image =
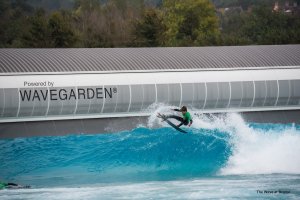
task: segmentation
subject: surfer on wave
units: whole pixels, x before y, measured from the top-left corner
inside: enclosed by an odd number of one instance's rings
[[[187,111],[187,107],[186,106],[182,106],[181,109],[171,109],[174,111],[180,112],[182,113],[182,117],[175,115],[163,115],[159,113],[158,113],[157,117],[164,119],[162,120],[172,118],[177,120],[181,123],[177,125],[178,128],[183,125],[191,127],[190,126],[192,125],[193,121],[191,117],[191,114]]]

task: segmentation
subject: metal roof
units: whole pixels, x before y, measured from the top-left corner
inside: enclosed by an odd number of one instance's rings
[[[280,68],[288,66],[300,67],[300,45],[267,45],[265,46],[237,46],[215,47],[190,47],[168,48],[101,48],[89,49],[85,48],[69,49],[0,49],[0,73],[21,73],[56,72],[94,72],[144,70],[168,70],[207,69],[214,69],[223,68],[227,69],[236,68],[254,68],[269,67]]]

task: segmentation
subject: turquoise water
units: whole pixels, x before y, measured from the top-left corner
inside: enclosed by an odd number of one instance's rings
[[[189,134],[183,134],[164,125],[152,117],[149,118],[149,123],[147,127],[138,127],[133,130],[108,134],[86,135],[71,135],[56,137],[37,137],[0,140],[0,180],[15,182],[26,185],[31,185],[33,189],[19,190],[0,190],[0,199],[164,199],[233,199],[237,198],[252,199],[262,198],[267,199],[300,199],[300,126],[292,124],[246,124],[238,114],[229,114],[218,118],[198,117],[195,121],[193,127],[187,130]],[[155,123],[160,128],[152,128]]]

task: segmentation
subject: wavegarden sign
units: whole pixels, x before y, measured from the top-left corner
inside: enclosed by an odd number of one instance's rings
[[[39,88],[40,89],[34,88],[30,88],[20,89],[19,92],[20,97],[21,101],[46,101],[49,99],[52,101],[64,101],[82,99],[80,100],[102,99],[113,98],[114,94],[117,93],[117,88],[113,87],[79,87],[77,88]]]

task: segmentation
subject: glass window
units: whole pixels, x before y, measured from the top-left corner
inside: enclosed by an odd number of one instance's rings
[[[130,112],[134,112],[141,111],[143,103],[143,86],[141,85],[132,85],[131,88],[131,101]]]
[[[243,97],[243,95],[242,82],[232,82],[230,83],[231,87],[231,98],[230,102],[229,107],[234,108],[239,108],[241,104],[241,101]]]
[[[48,96],[49,91],[48,88],[35,88],[35,93],[38,92],[39,94],[39,98],[35,100],[34,99],[34,104],[33,109],[32,116],[45,116],[48,108],[49,94]]]
[[[117,94],[116,92],[117,98],[117,104],[115,112],[127,112],[129,107],[130,95],[130,90],[129,85],[119,85],[121,86],[117,86]]]
[[[300,80],[291,80],[291,96],[289,100],[288,105],[299,105],[300,103]]]
[[[267,91],[266,100],[264,106],[275,106],[278,94],[278,90],[277,81],[266,81]]]
[[[243,92],[243,96],[242,100],[241,107],[250,107],[252,105],[254,94],[254,86],[252,81],[248,81],[246,82],[242,82]]]
[[[218,84],[216,83],[208,83],[206,84],[207,86],[207,97],[206,102],[205,109],[215,108],[218,101]]]
[[[89,109],[88,112],[90,114],[97,114],[101,113],[104,101],[104,90],[103,86],[94,86],[90,87],[87,88],[90,88],[88,92],[89,93],[90,103]],[[85,105],[84,107],[86,107],[87,101]],[[91,98],[92,96],[94,98]]]
[[[33,88],[22,88],[19,90],[20,96],[20,107],[18,116],[21,117],[28,116],[32,116],[34,104],[35,101],[39,101],[40,99],[40,97],[38,91]],[[18,104],[14,105],[17,106]]]
[[[277,106],[282,106],[287,105],[288,99],[289,99],[290,91],[290,85],[289,80],[280,80],[278,81],[279,85],[279,95],[277,103]]]
[[[98,94],[101,96],[105,99],[104,102],[104,106],[103,113],[113,113],[115,111],[116,107],[117,100],[118,96],[115,94],[119,92],[116,86],[104,86],[102,93],[103,94]]]
[[[49,104],[49,108],[48,115],[58,115],[61,113],[63,102],[64,101],[68,100],[69,97],[68,96],[67,92],[65,88],[61,88],[54,87],[50,88],[49,89],[49,93],[48,93],[50,100]],[[76,95],[74,91],[72,93],[72,98],[74,98],[74,94],[76,98]]]
[[[68,87],[64,88],[59,88],[58,93],[58,101],[61,101],[62,103],[62,108],[60,113],[58,114],[63,115],[70,115],[74,114],[76,107],[76,103],[78,98],[83,98],[81,90],[76,90],[76,88],[74,87]],[[82,89],[81,87],[80,89]]]
[[[255,98],[254,102],[253,107],[261,107],[263,106],[266,99],[266,92],[267,94],[266,87],[266,82],[264,81],[256,81],[254,82],[255,86]]]
[[[87,114],[89,110],[91,99],[95,97],[95,92],[93,88],[91,87],[79,87],[77,88],[78,96],[76,114]]]
[[[229,102],[230,94],[230,86],[228,82],[220,82],[218,83],[219,97],[216,108],[227,108]]]
[[[205,101],[207,94],[206,95],[206,90],[205,83],[194,83],[193,86],[193,107],[197,108],[198,109],[202,109],[204,106]]]
[[[0,117],[2,117],[4,113],[5,105],[5,98],[4,89],[2,88],[0,88]]]
[[[19,98],[18,89],[14,88],[6,88],[5,90],[4,88],[5,100],[5,104],[4,117],[16,117],[17,115],[19,103]]]
[[[169,85],[168,93],[169,91],[168,97],[169,101],[168,103],[173,106],[179,107],[181,96],[181,91],[180,84],[169,84],[168,87]]]
[[[156,99],[156,91],[155,86],[154,84],[150,84],[148,85],[143,85],[143,91],[144,89],[143,96],[143,104],[142,108],[143,110],[148,108],[151,104],[155,103]]]
[[[169,102],[169,94],[168,96],[169,92],[169,89],[168,84],[157,84],[157,99],[158,103],[163,103],[168,104]]]
[[[193,87],[193,83],[183,83],[181,87],[182,87],[182,105],[189,106],[187,107],[192,107],[193,101],[194,91]]]

